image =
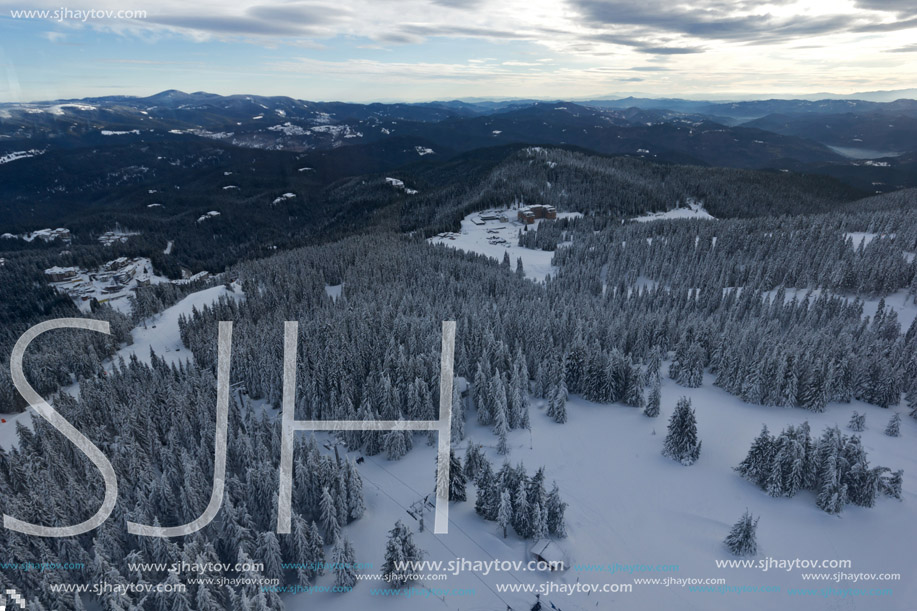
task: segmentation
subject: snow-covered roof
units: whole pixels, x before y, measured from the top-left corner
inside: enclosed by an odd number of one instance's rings
[[[549,539],[538,539],[529,549],[529,553],[551,563],[565,563],[565,556],[563,551],[557,543]]]

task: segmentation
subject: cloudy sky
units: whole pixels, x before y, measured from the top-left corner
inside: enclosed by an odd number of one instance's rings
[[[105,0],[67,6],[68,14],[59,13],[68,0],[0,0],[0,102],[123,94],[146,95],[165,89],[290,96],[314,100],[425,100],[482,97],[584,98],[638,94],[714,98],[885,90],[917,87],[917,0],[776,0],[769,2],[714,0],[535,0],[280,0],[125,2]],[[17,11],[48,9],[50,14],[24,16]],[[111,11],[88,16],[77,11]]]

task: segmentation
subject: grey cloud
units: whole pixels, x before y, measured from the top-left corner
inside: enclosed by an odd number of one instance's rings
[[[637,48],[637,51],[641,53],[661,55],[676,55],[687,54],[702,53],[704,49],[687,47],[662,47],[645,46]]]
[[[701,53],[705,50],[701,48],[693,47],[682,47],[656,43],[636,37],[607,33],[594,35],[589,37],[590,41],[601,42],[632,47],[639,52],[649,54],[666,55]]]
[[[318,5],[306,3],[286,3],[282,4],[265,4],[253,6],[245,12],[257,19],[268,21],[280,21],[311,25],[332,23],[339,20],[339,18],[349,16],[350,12],[328,5]]]
[[[478,7],[482,4],[482,0],[431,0],[432,4],[449,8],[460,9],[473,9]]]
[[[891,22],[866,24],[855,27],[852,31],[865,33],[895,31],[913,28],[917,28],[917,17]]]
[[[910,52],[917,52],[917,44],[912,44],[906,46],[888,50],[887,52],[905,53]]]
[[[866,31],[871,27],[891,30],[911,26],[905,23],[882,24],[878,22],[873,24],[863,23],[862,17],[851,15],[834,15],[815,17],[799,15],[781,20],[770,16],[736,15],[737,4],[716,0],[697,0],[687,8],[677,8],[665,0],[646,0],[636,3],[626,0],[569,0],[584,18],[584,25],[591,25],[597,28],[609,26],[629,26],[634,29],[623,38],[635,37],[643,41],[642,48],[659,47],[648,39],[661,33],[678,34],[702,39],[744,42],[774,42],[854,30]]]
[[[313,32],[309,28],[302,25],[285,23],[281,21],[275,22],[243,17],[219,17],[195,15],[159,15],[148,17],[145,21],[151,23],[218,34],[267,35],[298,36],[307,35]]]
[[[855,5],[860,8],[886,12],[891,12],[903,15],[917,15],[917,4],[912,0],[856,0]]]

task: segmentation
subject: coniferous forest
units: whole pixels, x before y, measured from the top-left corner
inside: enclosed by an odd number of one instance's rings
[[[640,444],[685,466],[683,478],[711,459],[710,448],[724,441],[702,436],[708,409],[699,399],[661,400],[663,385],[680,395],[701,387],[718,389],[742,405],[848,418],[847,404],[865,404],[891,412],[901,408],[917,419],[917,321],[902,322],[917,298],[917,195],[911,190],[851,201],[849,189],[823,178],[649,164],[558,149],[520,149],[461,188],[448,187],[452,200],[422,195],[410,204],[375,198],[356,180],[328,188],[333,197],[365,199],[378,216],[361,227],[341,220],[335,239],[280,249],[268,256],[228,256],[224,273],[199,284],[161,284],[137,289],[127,314],[100,303],[85,315],[36,273],[55,258],[48,249],[18,250],[0,270],[16,289],[4,295],[2,411],[13,415],[25,409],[9,378],[8,354],[19,333],[35,322],[62,316],[91,316],[111,323],[110,337],[79,331],[54,332],[36,341],[25,359],[26,379],[68,419],[95,442],[111,462],[121,486],[112,517],[95,532],[71,538],[44,539],[0,529],[0,547],[19,562],[76,563],[78,571],[2,572],[0,585],[30,593],[30,609],[248,609],[284,609],[282,591],[247,585],[220,587],[192,583],[182,595],[132,593],[116,597],[55,591],[54,582],[173,583],[176,574],[164,568],[132,573],[127,563],[262,563],[244,576],[306,587],[332,580],[358,598],[359,580],[347,566],[367,552],[353,532],[374,515],[358,459],[383,466],[407,461],[435,442],[435,434],[405,431],[358,431],[298,436],[295,448],[292,533],[275,534],[281,431],[277,410],[283,395],[283,321],[299,321],[295,417],[304,420],[435,420],[439,415],[440,322],[456,320],[450,496],[453,506],[468,505],[480,529],[503,539],[564,542],[577,502],[548,459],[527,468],[515,456],[521,447],[547,443],[532,434],[541,427],[571,428],[595,409],[644,412],[659,430]],[[748,457],[728,468],[760,489],[753,498],[790,497],[809,492],[826,515],[906,498],[902,466],[871,464],[853,421],[848,432],[831,426],[818,435],[807,423],[731,442]],[[4,513],[29,522],[66,525],[88,518],[102,501],[104,487],[96,467],[48,424],[38,418],[18,427],[16,443],[0,449],[0,501]],[[569,216],[518,229],[512,247],[552,253],[553,272],[542,282],[527,276],[525,264],[427,241],[441,231],[458,231],[463,217],[498,205],[513,211],[521,204],[550,203]],[[218,518],[197,533],[171,540],[129,535],[124,523],[171,525],[192,521],[206,508],[212,483],[216,409],[217,332],[219,321],[233,321],[230,408],[225,497]],[[166,358],[154,349],[125,358],[118,353],[135,342],[130,330],[145,329],[184,298],[223,287],[218,297],[177,313],[177,337],[192,357]],[[392,588],[410,581],[395,563],[425,558],[417,523],[404,515],[386,525],[385,561]],[[765,535],[747,511],[725,541],[734,554],[753,556]],[[716,219],[632,221],[641,213],[682,207],[699,202]],[[68,254],[84,266],[102,255],[89,248]],[[888,443],[901,433],[898,421],[888,424]],[[432,493],[432,477],[412,485]]]

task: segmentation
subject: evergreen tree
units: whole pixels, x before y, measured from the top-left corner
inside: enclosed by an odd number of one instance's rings
[[[507,529],[513,520],[513,513],[512,504],[509,491],[504,489],[501,493],[500,498],[499,506],[497,514],[497,521],[502,530],[504,539],[507,537]]]
[[[852,430],[856,432],[862,432],[865,428],[865,413],[860,414],[855,410],[849,422],[848,427]]]
[[[890,420],[885,430],[885,433],[887,436],[896,437],[900,436],[900,425],[901,417],[899,413],[895,413]]]
[[[480,473],[486,462],[481,445],[469,442],[466,453],[463,471],[468,481],[477,482]]]
[[[477,494],[475,504],[475,511],[485,519],[490,520],[496,520],[499,507],[499,498],[500,493],[497,487],[496,480],[490,463],[485,459],[483,463],[477,479]]]
[[[355,565],[355,552],[350,540],[344,537],[340,537],[335,543],[332,552],[332,569],[335,574],[335,585],[340,588],[349,589],[353,588],[357,581]]]
[[[555,481],[551,490],[547,497],[546,503],[547,521],[548,532],[552,535],[562,538],[566,537],[565,512],[567,504],[561,500],[559,489]]]
[[[498,437],[497,450],[502,455],[509,453],[508,439],[507,438],[509,428],[507,420],[506,409],[505,395],[503,395],[502,400],[497,402],[494,413],[494,427],[493,432]]]
[[[316,522],[312,520],[308,534],[308,538],[309,552],[307,556],[316,568],[314,569],[313,578],[324,574],[324,565],[325,561],[324,542]]]
[[[879,479],[879,489],[886,495],[901,500],[902,495],[903,470],[899,470],[888,475],[882,474]]]
[[[661,381],[659,375],[654,375],[652,378],[650,394],[644,409],[644,414],[649,417],[653,418],[658,417],[660,412],[661,394]]]
[[[260,534],[258,537],[257,557],[263,562],[264,566],[263,575],[271,579],[279,579],[283,578],[282,560],[280,548],[276,535],[272,531],[267,531]]]
[[[555,422],[564,424],[567,420],[566,401],[567,397],[566,389],[562,382],[553,389],[549,401],[548,415],[552,417]]]
[[[746,510],[742,517],[735,523],[724,541],[731,553],[738,556],[753,556],[757,553],[756,532],[759,518],[755,518]]]
[[[827,430],[819,440],[816,452],[817,469],[816,482],[816,503],[819,508],[831,514],[839,513],[848,501],[847,485],[843,480],[841,451],[843,444],[843,438],[837,427]]]
[[[466,477],[464,473],[460,462],[453,451],[450,448],[449,497],[449,501],[466,501]]]
[[[763,488],[770,473],[773,460],[776,454],[776,449],[774,439],[770,434],[766,425],[763,425],[760,434],[754,441],[746,457],[736,468],[741,476]]]
[[[524,481],[520,480],[513,499],[513,526],[518,535],[524,539],[531,537],[532,531],[532,526],[530,522],[530,509],[528,501],[528,497]]]
[[[335,501],[328,488],[324,486],[322,494],[320,506],[322,528],[327,539],[333,542],[337,540],[341,528],[338,517],[339,513]]]
[[[415,563],[422,560],[423,552],[415,545],[411,531],[398,519],[393,529],[389,531],[389,536],[386,547],[385,560],[382,569],[382,574],[388,576],[390,584],[398,586],[403,585],[409,581],[412,575],[416,575],[416,567],[412,569],[410,564],[401,565],[401,563]]]
[[[451,422],[451,435],[454,444],[464,439],[465,435],[465,417],[464,402],[457,384],[453,384]]]
[[[409,432],[400,430],[391,430],[385,436],[384,444],[387,460],[397,460],[403,457],[408,451],[406,438]]]
[[[702,442],[698,440],[696,422],[690,399],[681,397],[669,422],[667,435],[664,444],[663,455],[678,461],[687,466],[694,464],[699,456]]]

